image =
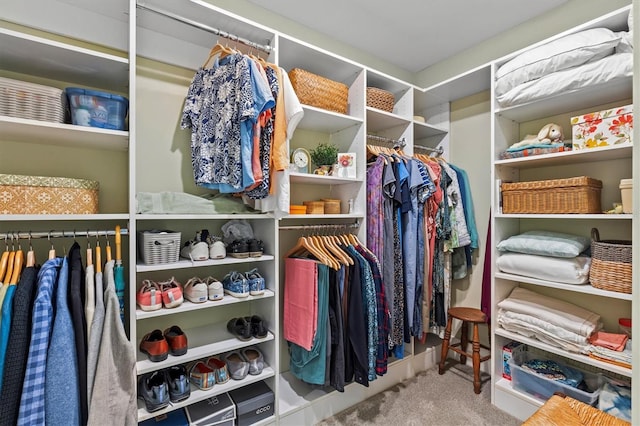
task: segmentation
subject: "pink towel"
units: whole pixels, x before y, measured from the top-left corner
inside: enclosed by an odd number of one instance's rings
[[[284,304],[283,309],[283,330],[285,339],[300,346],[308,351],[312,350],[312,344],[317,325],[317,307],[318,301],[317,286],[317,264],[315,260],[298,258],[285,258]]]
[[[611,333],[600,331],[596,331],[598,332],[593,333],[589,339],[589,342],[594,345],[604,347],[616,351],[620,351],[624,350],[628,337],[626,334]]]

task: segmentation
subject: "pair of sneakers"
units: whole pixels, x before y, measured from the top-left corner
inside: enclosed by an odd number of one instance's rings
[[[260,257],[264,254],[264,245],[263,241],[255,238],[251,238],[249,239],[237,239],[232,242],[229,247],[229,251],[231,256],[237,258]]]
[[[179,254],[184,258],[190,259],[193,261],[201,261],[211,259],[222,259],[226,257],[226,247],[221,238],[210,235],[208,230],[204,229],[201,231],[197,231],[194,239],[186,241]]]
[[[203,279],[196,277],[190,278],[185,285],[184,292],[185,297],[192,303],[202,303],[208,300],[214,301],[222,299],[224,295],[223,284],[214,277],[210,276]]]
[[[264,278],[259,273],[257,267],[243,274],[237,271],[231,271],[224,277],[222,281],[224,292],[238,298],[243,298],[250,295],[255,296],[263,295],[266,287]]]
[[[167,407],[171,403],[177,403],[190,397],[190,380],[185,367],[181,365],[175,365],[162,370],[155,371],[144,374],[138,379],[138,398],[143,400],[147,411],[151,413]]]
[[[168,308],[173,308],[182,304],[184,299],[182,287],[180,283],[173,277],[167,281],[157,283],[148,279],[143,280],[141,286],[136,295],[136,301],[139,308],[144,311],[152,311],[157,310],[163,307]]]

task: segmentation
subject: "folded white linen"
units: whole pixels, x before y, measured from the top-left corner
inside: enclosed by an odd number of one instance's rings
[[[567,284],[588,284],[591,261],[591,257],[581,256],[570,258],[553,257],[534,254],[530,254],[511,252],[504,252],[496,259],[496,265],[500,271],[507,273]]]
[[[529,315],[512,312],[500,309],[497,318],[498,322],[504,329],[535,338],[551,345],[559,347],[572,352],[586,353],[590,347],[587,337],[582,336],[538,318]]]
[[[510,311],[524,314],[543,319],[552,324],[586,337],[588,337],[600,327],[600,315],[583,308],[561,300],[546,296],[540,294],[521,287],[516,287],[512,291],[509,297],[498,303],[498,307]]]

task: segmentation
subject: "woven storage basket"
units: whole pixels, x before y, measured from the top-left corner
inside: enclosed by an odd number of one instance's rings
[[[325,203],[322,201],[304,201],[303,203],[306,207],[306,213],[309,214],[324,214],[325,212]]]
[[[625,293],[632,293],[632,242],[627,240],[600,240],[598,229],[594,227],[591,232],[592,237],[591,248],[591,252],[592,260],[589,275],[591,286],[601,289]]]
[[[289,71],[288,75],[295,92],[301,103],[345,114],[347,113],[348,95],[348,87],[344,84],[314,74],[305,70],[294,68]]]
[[[4,115],[13,117],[43,121],[63,123],[65,119],[66,105],[66,99],[61,89],[44,85],[36,84],[8,78],[0,77],[0,115]]]
[[[178,262],[179,257],[181,233],[167,230],[152,230],[148,231],[142,231],[138,232],[138,237],[139,253],[142,260],[145,264],[161,264]]]
[[[99,182],[90,180],[58,177],[33,176],[0,174],[0,214],[98,214],[99,188]]]
[[[501,188],[503,213],[521,213],[556,214],[573,213],[578,214],[601,213],[601,201],[600,201],[602,182],[585,176],[560,179],[511,183],[502,183]]]
[[[366,98],[366,105],[369,107],[375,108],[392,113],[395,102],[394,94],[385,90],[373,87],[367,87]]]
[[[341,212],[341,200],[339,199],[321,199],[324,203],[324,213],[327,214],[340,214]]]

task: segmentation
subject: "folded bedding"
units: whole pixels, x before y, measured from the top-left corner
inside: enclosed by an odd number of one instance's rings
[[[498,307],[503,310],[527,315],[537,318],[542,318],[547,322],[551,324],[565,329],[571,332],[587,338],[594,332],[601,329],[602,325],[600,319],[600,315],[578,306],[561,300],[543,295],[521,287],[515,287],[507,298],[498,303]]]
[[[506,273],[540,279],[560,283],[577,285],[589,283],[589,272],[591,264],[591,257],[579,256],[572,258],[566,258],[545,256],[511,252],[504,252],[497,258],[496,263],[499,270]]]
[[[613,54],[598,60],[547,74],[541,77],[518,85],[496,97],[499,106],[503,108],[511,106],[577,91],[584,88],[593,88],[604,84],[631,78],[633,74],[633,53],[627,52]]]

